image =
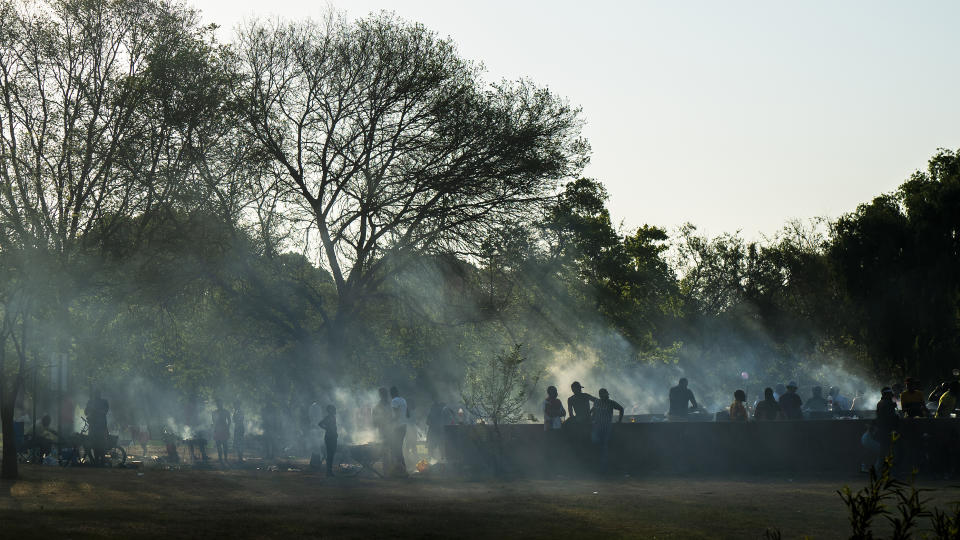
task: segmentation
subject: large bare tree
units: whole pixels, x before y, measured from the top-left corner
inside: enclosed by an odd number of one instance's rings
[[[251,136],[256,138],[273,161],[280,210],[290,227],[300,227],[305,239],[320,237],[313,251],[336,284],[337,304],[327,310],[332,340],[350,319],[399,267],[418,254],[449,252],[472,255],[489,233],[504,224],[536,218],[541,204],[555,194],[557,180],[576,174],[586,162],[589,147],[581,137],[580,112],[549,91],[527,81],[484,83],[482,69],[460,57],[454,45],[420,26],[383,13],[352,22],[333,13],[322,22],[253,22],[240,31],[236,51],[245,80],[242,99]]]

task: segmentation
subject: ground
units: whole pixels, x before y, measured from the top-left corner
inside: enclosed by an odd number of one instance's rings
[[[250,538],[407,538],[565,538],[572,534],[582,538],[761,538],[767,528],[780,528],[784,538],[843,538],[849,535],[845,508],[835,491],[846,484],[859,488],[866,480],[865,474],[836,479],[769,477],[747,479],[668,477],[491,481],[473,481],[433,478],[419,474],[403,480],[385,480],[364,476],[329,478],[299,470],[193,470],[66,468],[22,465],[20,481],[0,483],[0,538],[186,538],[209,537]],[[960,498],[960,489],[947,483],[926,481],[924,486],[936,488],[933,496],[942,504]]]

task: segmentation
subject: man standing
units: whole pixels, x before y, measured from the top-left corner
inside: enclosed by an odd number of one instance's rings
[[[88,422],[89,430],[89,436],[91,443],[94,461],[95,465],[101,465],[105,454],[105,449],[107,433],[107,414],[109,410],[109,405],[107,400],[101,398],[101,394],[99,388],[93,392],[93,395],[87,403],[84,411]]]
[[[392,450],[395,467],[394,474],[400,476],[407,476],[407,470],[403,454],[403,446],[409,418],[409,414],[406,400],[400,396],[397,386],[392,386],[390,389],[391,402],[390,403],[394,421],[394,438],[392,442]]]
[[[598,447],[601,469],[605,471],[607,464],[607,458],[609,443],[612,431],[612,419],[614,410],[619,411],[618,423],[622,422],[624,411],[623,407],[618,403],[610,399],[608,392],[605,388],[601,388],[598,392],[599,398],[594,404],[592,411],[592,425],[591,440]]]
[[[597,398],[589,394],[582,392],[582,387],[580,383],[576,381],[570,386],[574,394],[568,398],[568,409],[570,416],[568,422],[578,424],[586,424],[590,418],[590,408],[592,403],[597,401]]]
[[[796,382],[790,381],[786,387],[786,393],[780,396],[779,402],[784,418],[789,420],[794,419],[803,419],[802,407],[803,401],[796,392],[798,387]]]
[[[692,391],[688,387],[688,380],[685,378],[680,378],[677,386],[671,388],[669,392],[669,400],[670,402],[669,415],[672,419],[686,419],[688,412],[692,409],[697,409],[698,406]],[[688,403],[692,404],[691,409],[688,409]]]
[[[238,462],[243,462],[245,429],[245,418],[239,400],[234,405],[234,411],[232,417],[232,422],[234,426],[233,439],[234,437],[234,447]]]

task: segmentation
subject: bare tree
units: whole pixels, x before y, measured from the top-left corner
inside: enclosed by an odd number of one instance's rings
[[[580,134],[579,112],[548,91],[525,81],[485,85],[480,68],[460,58],[453,44],[416,25],[382,14],[350,23],[335,13],[321,23],[254,22],[241,31],[236,52],[247,80],[242,92],[249,130],[274,162],[283,215],[291,226],[306,226],[319,237],[318,254],[335,282],[338,303],[331,307],[332,336],[411,255],[442,252],[475,254],[482,239],[501,224],[535,218],[542,203],[554,194],[557,180],[575,174],[585,163],[588,149]]]

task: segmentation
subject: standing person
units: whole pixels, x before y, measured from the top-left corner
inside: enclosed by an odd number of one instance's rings
[[[381,443],[381,456],[384,476],[391,475],[394,467],[393,453],[392,451],[393,445],[394,431],[391,426],[394,426],[389,395],[387,388],[382,387],[378,389],[379,396],[379,400],[372,413],[372,418],[374,426],[378,432]]]
[[[938,406],[935,417],[938,418],[949,418],[956,408],[958,400],[958,396],[960,396],[960,382],[956,381],[953,381],[948,384],[947,391],[940,396],[938,403]]]
[[[244,460],[244,448],[245,426],[245,418],[239,400],[234,405],[234,411],[232,417],[232,421],[234,428],[233,437],[234,447],[238,462],[242,463]]]
[[[278,423],[278,417],[276,408],[273,403],[268,402],[263,406],[261,419],[263,434],[264,458],[270,460],[274,459],[276,454]]]
[[[786,393],[780,397],[779,402],[784,418],[789,420],[798,419],[803,419],[802,407],[803,401],[797,393],[797,383],[791,380],[786,387]]]
[[[94,463],[97,465],[102,465],[105,451],[107,433],[107,414],[109,410],[109,404],[107,400],[102,398],[100,390],[96,389],[90,399],[87,403],[84,411],[88,422],[89,432],[89,438],[91,442],[91,450],[93,454]]]
[[[735,399],[729,409],[729,416],[731,421],[735,421],[744,422],[748,421],[748,413],[745,405],[746,399],[745,390],[737,389],[734,394]]]
[[[547,390],[547,397],[544,402],[544,431],[557,430],[561,428],[563,419],[567,414],[561,402],[558,398],[558,392],[556,386],[549,386]]]
[[[219,397],[216,401],[216,408],[212,414],[214,434],[214,440],[218,455],[218,460],[221,465],[225,465],[228,458],[227,451],[227,443],[229,436],[230,414],[223,406],[222,401]]]
[[[619,411],[618,423],[622,422],[624,411],[623,407],[618,403],[610,399],[608,391],[603,387],[598,391],[599,399],[595,402],[591,412],[592,422],[591,441],[598,447],[601,470],[606,470],[609,442],[612,431],[612,426],[613,410]]]
[[[326,473],[328,477],[334,476],[333,469],[333,464],[337,448],[338,438],[336,415],[336,409],[334,405],[328,405],[326,408],[327,415],[317,424],[324,430],[324,441],[326,449]]]
[[[822,389],[819,385],[812,388],[812,396],[806,403],[804,409],[813,412],[826,412],[828,403],[826,399],[823,398],[822,393]]]
[[[313,470],[319,470],[322,462],[323,442],[319,428],[321,420],[325,417],[324,408],[318,400],[311,403],[308,410],[309,424],[307,428],[307,438],[310,454],[309,468]]]
[[[853,409],[852,403],[850,399],[842,395],[838,387],[830,387],[829,394],[832,399],[834,411],[849,411]]]
[[[774,396],[774,390],[768,386],[764,391],[764,399],[758,402],[755,408],[754,415],[754,419],[760,421],[774,421],[779,419],[782,415],[780,406]]]
[[[399,395],[399,389],[395,386],[391,386],[390,391],[391,400],[390,403],[394,421],[394,434],[393,447],[395,470],[395,474],[399,476],[407,476],[407,470],[403,453],[403,446],[409,419],[409,413],[406,400]]]
[[[677,386],[671,388],[669,392],[669,403],[670,401],[669,416],[673,419],[686,419],[690,410],[696,410],[698,406],[693,393],[688,387],[688,380],[685,378],[680,378]],[[688,409],[688,402],[693,406]]]
[[[568,422],[578,424],[587,424],[590,419],[590,410],[592,403],[596,402],[597,398],[589,394],[582,391],[583,387],[579,382],[576,381],[570,385],[573,395],[568,398],[567,405],[570,414]]]
[[[905,382],[906,388],[900,395],[900,401],[901,409],[906,417],[917,418],[929,416],[929,411],[926,406],[926,397],[920,389],[920,382],[916,379],[912,377],[908,377]]]

